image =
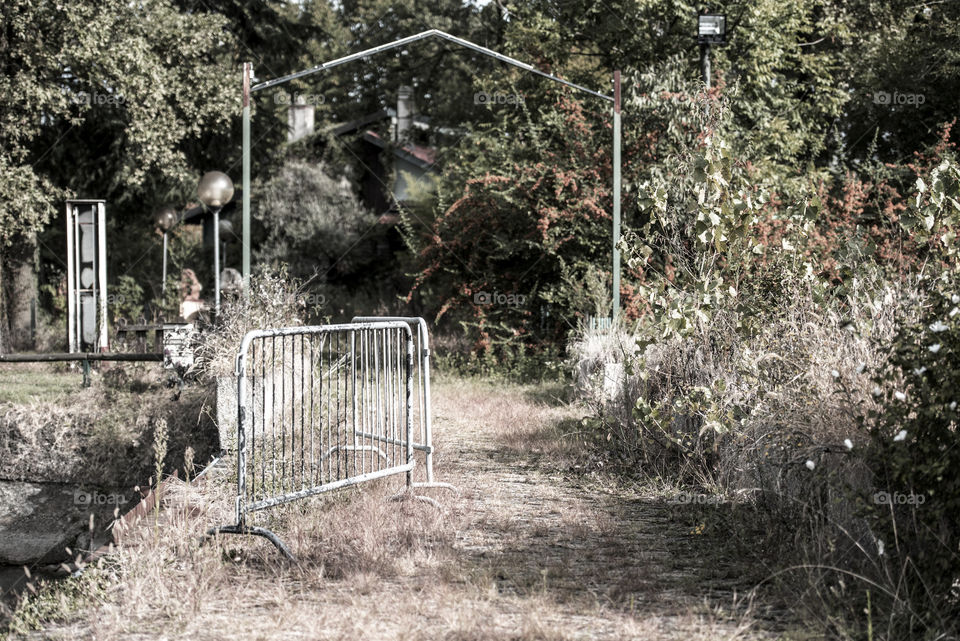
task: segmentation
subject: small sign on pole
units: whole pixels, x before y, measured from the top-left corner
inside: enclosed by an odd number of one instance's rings
[[[104,200],[71,200],[66,203],[68,340],[69,352],[97,352],[108,348],[107,316],[106,229]]]
[[[698,17],[698,43],[703,44],[726,44],[726,16],[723,14],[700,14]]]

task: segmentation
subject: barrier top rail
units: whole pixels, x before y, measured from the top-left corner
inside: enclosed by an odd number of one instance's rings
[[[285,328],[252,330],[244,336],[237,356],[236,375],[242,376],[240,366],[251,342],[258,338],[262,338],[311,334],[331,333],[341,331],[358,331],[372,329],[396,329],[405,330],[408,337],[412,339],[412,332],[408,323],[399,321],[347,323],[330,325],[316,326],[284,327]]]

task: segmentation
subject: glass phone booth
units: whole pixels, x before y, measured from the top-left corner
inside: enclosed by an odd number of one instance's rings
[[[107,351],[108,346],[107,315],[105,200],[69,200],[66,206],[68,344],[70,353]]]

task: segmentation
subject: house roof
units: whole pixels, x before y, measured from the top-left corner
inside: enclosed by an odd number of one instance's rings
[[[431,170],[435,168],[437,154],[434,148],[408,143],[398,146],[393,146],[392,151],[395,156],[407,161],[425,170]],[[396,117],[396,111],[391,108],[385,108],[337,126],[330,130],[334,135],[339,136],[355,131],[362,130],[371,124]],[[386,138],[371,130],[367,129],[362,136],[363,140],[373,144],[382,149],[387,149],[392,146]],[[429,119],[419,115],[415,115],[413,125],[419,129],[430,129]]]
[[[407,161],[425,170],[435,170],[436,156],[436,149],[422,146],[411,143],[406,143],[401,146],[392,148],[394,155]],[[368,130],[363,135],[364,140],[384,149],[390,146],[386,140],[381,136],[375,132]]]

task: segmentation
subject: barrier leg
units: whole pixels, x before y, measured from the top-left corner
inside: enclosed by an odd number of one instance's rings
[[[390,497],[390,501],[414,500],[426,503],[436,508],[437,510],[442,512],[442,505],[436,500],[427,496],[416,494],[411,487],[395,494]]]
[[[443,482],[417,482],[413,484],[412,488],[434,488],[445,489],[453,492],[458,495],[460,495],[460,491],[458,487],[452,484]]]
[[[270,541],[289,561],[296,562],[296,559],[279,537],[271,531],[265,528],[234,525],[226,525],[224,526],[210,528],[206,533],[203,542],[204,543],[220,534],[235,534],[260,536]]]

